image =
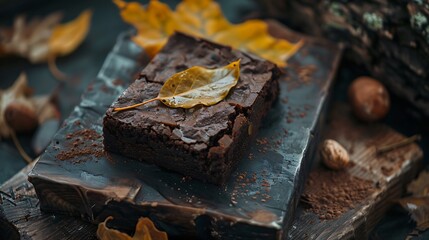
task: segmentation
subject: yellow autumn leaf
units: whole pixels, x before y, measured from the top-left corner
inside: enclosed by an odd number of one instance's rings
[[[149,218],[139,218],[133,237],[130,236],[117,230],[108,228],[106,223],[114,217],[110,216],[103,222],[98,225],[97,234],[98,239],[103,240],[168,240],[168,237],[166,233],[158,230],[153,223]]]
[[[120,111],[130,109],[158,100],[170,107],[179,108],[191,108],[197,105],[211,106],[223,100],[228,94],[231,88],[237,84],[240,73],[240,59],[224,67],[213,69],[208,69],[204,67],[195,66],[183,71],[176,73],[167,80],[162,87],[157,97],[134,105],[119,108],[115,108],[114,111]]]
[[[121,16],[124,21],[132,25],[137,29],[139,34],[133,37],[133,41],[144,48],[147,54],[152,58],[158,52],[167,41],[167,39],[178,27],[177,22],[173,13],[167,5],[157,1],[151,1],[145,9],[139,2],[133,2],[127,3],[121,0],[113,0],[116,5],[121,9]]]
[[[259,34],[263,32],[268,33],[268,27],[265,22],[258,20],[249,20],[232,28],[227,29],[215,35],[213,41],[221,43],[225,43],[229,42],[232,47],[244,51],[248,51],[256,54],[275,63],[280,66],[284,66],[287,63],[284,61],[288,59],[299,50],[303,43],[302,41],[294,44],[282,39],[275,38],[268,34]],[[235,39],[232,42],[231,39]]]
[[[14,55],[26,58],[32,63],[36,63],[45,62],[47,59],[49,50],[48,43],[54,27],[59,24],[62,14],[58,12],[54,12],[42,18],[38,17],[37,16],[27,21],[24,15],[19,15],[15,17],[13,25],[10,27],[0,27],[0,56]]]
[[[145,49],[149,56],[153,57],[164,45],[167,41],[168,37],[176,31],[180,31],[194,36],[204,38],[220,44],[229,45],[240,50],[253,53],[273,62],[282,67],[286,65],[286,60],[292,56],[302,45],[301,41],[295,44],[289,42],[283,39],[276,39],[269,34],[267,25],[264,21],[258,20],[250,20],[240,24],[232,24],[225,18],[219,5],[212,0],[184,0],[178,4],[174,12],[167,5],[156,0],[151,0],[146,8],[139,3],[135,2],[126,2],[122,0],[113,0],[120,10],[122,19],[126,22],[134,26],[137,30],[137,35],[133,37],[133,41]]]
[[[178,30],[199,37],[203,37],[209,39],[214,40],[213,37],[218,33],[224,31],[228,29],[232,26],[229,22],[224,16],[220,7],[217,3],[211,0],[202,0],[198,1],[192,0],[184,0],[179,4],[177,5],[176,12],[177,17],[180,22],[180,28],[176,30]]]
[[[27,22],[22,15],[16,17],[14,21],[13,27],[9,28],[0,27],[0,56],[15,55],[26,58],[33,63],[48,62],[48,66],[52,73],[57,79],[62,80],[67,79],[67,76],[58,69],[55,63],[56,56],[63,56],[69,54],[77,48],[83,41],[88,33],[92,12],[89,10],[84,10],[76,19],[64,24],[59,24],[62,16],[59,12],[52,13],[43,18],[34,18]]]
[[[49,47],[49,54],[55,56],[61,56],[66,55],[70,53],[76,49],[82,42],[85,38],[89,30],[89,27],[92,14],[92,10],[85,10],[75,19],[67,23],[55,26],[50,37],[48,45]]]

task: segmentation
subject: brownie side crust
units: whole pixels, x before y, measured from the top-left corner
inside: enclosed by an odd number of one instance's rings
[[[201,39],[194,38],[177,32],[171,37],[166,45],[141,73],[140,78],[130,85],[106,113],[103,124],[104,146],[106,150],[163,167],[191,177],[218,184],[223,184],[228,178],[245,153],[248,146],[256,134],[262,120],[271,107],[279,92],[278,78],[281,72],[274,64],[251,55]],[[213,106],[199,106],[189,109],[173,108],[167,107],[159,102],[153,102],[135,109],[119,112],[112,112],[113,107],[128,106],[157,96],[164,82],[175,73],[197,65],[212,68],[221,67],[241,58],[241,68],[240,77],[237,86],[233,88],[225,100]]]

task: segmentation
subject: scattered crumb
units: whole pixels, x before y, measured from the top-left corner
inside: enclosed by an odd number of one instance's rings
[[[117,79],[113,80],[112,84],[113,82],[113,85],[118,86],[124,85],[124,81],[121,79]]]
[[[102,142],[102,137],[99,133],[92,129],[81,129],[71,133],[67,134],[65,138],[66,140],[63,146],[61,151],[56,155],[57,159],[62,160],[69,160],[73,159],[73,163],[80,163],[84,161],[89,160],[91,156],[98,158],[104,156],[104,150]],[[80,125],[79,120],[74,123],[76,125]]]

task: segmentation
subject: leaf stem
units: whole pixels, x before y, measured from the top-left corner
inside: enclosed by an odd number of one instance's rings
[[[19,141],[14,131],[11,132],[11,137],[19,153],[22,157],[27,163],[31,163],[33,161],[31,157],[26,153]]]
[[[159,100],[158,96],[157,98],[150,99],[140,103],[135,104],[130,106],[115,108],[112,110],[115,112],[126,110],[132,109],[140,106],[154,101]]]
[[[395,149],[409,144],[419,140],[421,139],[421,135],[417,134],[410,137],[404,139],[395,143],[377,148],[376,153],[378,154],[382,154],[390,151]]]
[[[63,81],[65,81],[69,79],[69,77],[64,73],[60,70],[59,69],[56,63],[56,59],[55,56],[51,55],[48,58],[48,67],[53,76],[58,80]]]

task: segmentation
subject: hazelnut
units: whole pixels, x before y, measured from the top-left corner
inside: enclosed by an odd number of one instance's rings
[[[38,125],[38,118],[35,110],[23,102],[16,101],[10,103],[6,108],[4,114],[5,119],[8,125],[13,129],[18,132],[28,132],[34,130]]]
[[[371,122],[379,120],[384,117],[388,113],[390,106],[390,100],[389,95],[385,87],[378,81],[369,77],[359,77],[353,81],[348,90],[348,96],[354,113],[361,121]]]
[[[322,143],[320,151],[321,157],[324,164],[329,168],[335,170],[339,170],[343,169],[347,167],[349,163],[349,156],[347,151],[344,147],[334,140],[328,139]]]

